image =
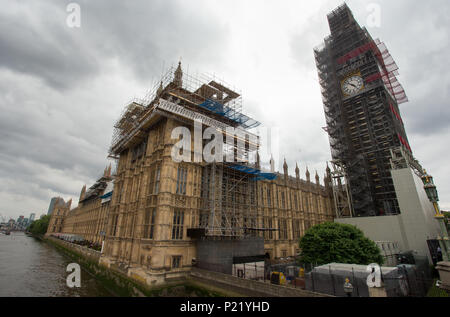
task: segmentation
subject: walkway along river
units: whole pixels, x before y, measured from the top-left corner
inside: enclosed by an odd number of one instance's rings
[[[52,246],[33,237],[30,237],[21,232],[12,232],[11,235],[0,234],[0,297],[43,297],[47,296],[68,297],[85,297],[112,296],[112,294],[105,289],[99,281],[85,271],[81,270],[81,288],[69,288],[66,283],[66,279],[70,272],[66,272],[67,265],[72,262]]]

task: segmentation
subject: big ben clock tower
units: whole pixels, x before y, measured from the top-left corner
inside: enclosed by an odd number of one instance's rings
[[[359,26],[348,6],[344,4],[329,14],[328,19],[331,35],[327,37],[322,45],[314,50],[323,97],[324,107],[333,161],[339,163],[345,171],[352,207],[349,216],[358,217],[393,215],[399,214],[400,211],[390,171],[391,149],[403,147],[405,151],[411,152],[398,105],[408,101],[402,87],[396,78],[398,68],[383,43],[372,38],[365,28]]]

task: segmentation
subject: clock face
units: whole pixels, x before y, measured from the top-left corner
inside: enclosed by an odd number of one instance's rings
[[[355,75],[348,78],[342,83],[342,89],[344,93],[345,94],[350,96],[355,94],[360,91],[363,87],[364,86],[363,79],[359,76]]]

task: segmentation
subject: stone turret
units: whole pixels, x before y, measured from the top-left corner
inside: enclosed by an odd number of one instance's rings
[[[256,153],[256,159],[255,166],[258,170],[259,169],[261,168],[260,159],[259,152]]]
[[[86,185],[84,185],[81,191],[80,195],[79,202],[83,201],[85,199],[86,189]]]
[[[296,167],[295,171],[296,177],[299,181],[300,178],[300,171],[297,163],[296,162]]]
[[[159,89],[158,87],[157,93],[156,93],[158,97],[162,94],[163,90],[163,83],[161,80],[160,84]]]
[[[275,171],[275,163],[272,156],[271,155],[270,163],[270,167],[271,173],[274,173]]]
[[[103,177],[106,178],[110,178],[111,176],[111,163],[109,166],[104,169],[104,172]]]
[[[306,178],[307,182],[310,182],[310,173],[308,167],[306,167]]]
[[[319,186],[320,186],[320,178],[318,174],[317,169],[315,175],[316,185]]]
[[[107,170],[107,172],[106,177],[110,178],[111,176],[111,164],[110,164]]]
[[[176,70],[174,73],[174,78],[173,83],[178,87],[182,87],[182,79],[183,73],[181,67],[181,61],[180,61]]]
[[[288,177],[289,177],[288,172],[288,166],[286,162],[286,159],[284,159],[283,169],[284,175],[284,180],[286,185],[287,185]]]
[[[325,177],[325,186],[327,190],[330,189],[331,185],[332,178],[331,177],[331,170],[328,165],[328,161],[327,164],[327,165]]]

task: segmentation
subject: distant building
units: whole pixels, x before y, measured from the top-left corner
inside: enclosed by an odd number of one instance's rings
[[[70,210],[72,201],[72,199],[71,199],[66,203],[63,198],[58,197],[58,198],[54,204],[53,205],[53,209],[49,211],[51,216],[49,223],[47,233],[52,233],[61,232],[64,222],[64,218]]]
[[[86,240],[95,243],[101,243],[104,239],[106,232],[107,218],[113,190],[113,178],[111,175],[111,166],[104,171],[103,176],[97,180],[95,184],[88,189],[84,185],[81,191],[78,206],[70,211],[70,206],[59,208],[59,214],[52,213],[49,226],[48,233],[58,233],[75,234],[81,236]]]
[[[54,206],[58,201],[62,199],[61,197],[53,197],[51,200],[48,210],[47,215],[51,215],[54,208]]]
[[[54,205],[58,203],[58,201],[61,205],[64,201],[65,200],[60,197],[53,197],[51,201],[50,199],[50,205],[48,207],[47,215],[51,215],[55,207],[56,206]]]
[[[36,214],[35,213],[31,213],[29,219],[30,224],[35,220],[35,216]]]

